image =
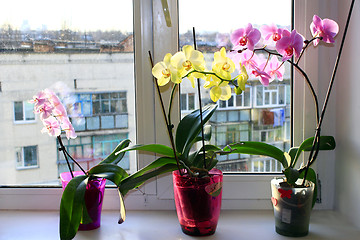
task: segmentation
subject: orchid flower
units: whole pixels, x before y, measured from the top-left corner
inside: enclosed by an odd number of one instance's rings
[[[240,66],[241,72],[237,78],[237,81],[238,87],[235,87],[235,93],[238,95],[245,91],[245,86],[249,77],[246,70],[245,66],[240,63]]]
[[[44,128],[40,131],[44,133],[46,132],[51,136],[59,136],[61,133],[61,129],[58,120],[54,117],[51,116],[43,120]]]
[[[334,38],[337,34],[339,30],[338,24],[334,21],[330,19],[321,19],[319,16],[315,15],[313,17],[313,21],[310,25],[310,29],[313,37],[321,37],[324,42],[328,43],[332,43],[334,42]],[[313,42],[314,46],[317,46],[320,41],[320,39],[315,39]]]
[[[76,138],[76,134],[74,129],[67,115],[66,109],[57,96],[54,92],[49,89],[44,89],[46,90],[41,91],[33,97],[33,100],[29,101],[35,103],[34,108],[36,113],[40,114],[40,118],[43,123],[45,127],[42,130],[43,134],[45,132],[52,136],[59,136],[62,130],[65,131],[66,135],[68,139],[72,138]]]
[[[267,64],[264,71],[267,72],[270,77],[271,77],[270,80],[271,81],[275,79],[275,77],[280,81],[284,80],[283,79],[283,77],[285,70],[285,68],[282,61],[281,63],[276,56],[272,56],[272,57]]]
[[[232,74],[235,70],[235,65],[233,61],[228,57],[226,55],[226,51],[224,47],[218,51],[214,53],[214,61],[212,65],[212,68],[213,72],[220,76],[221,78],[229,80],[231,79],[231,72]]]
[[[261,37],[261,34],[259,30],[255,28],[254,29],[250,23],[244,28],[241,28],[234,31],[231,35],[230,39],[235,48],[242,47],[240,48],[247,47],[250,51],[254,50],[255,45],[258,43]]]
[[[262,71],[259,67],[255,66],[253,66],[253,69],[252,73],[255,77],[259,77],[261,79],[259,79],[262,84],[262,85],[267,86],[268,86],[271,78],[269,74],[264,71]]]
[[[171,59],[172,55],[169,53],[165,55],[164,60],[156,64],[152,69],[152,73],[153,75],[157,80],[159,86],[163,86],[167,84],[170,80],[175,83],[180,83],[181,81],[181,77],[179,73],[171,64]]]
[[[182,51],[178,52],[173,56],[171,57],[170,62],[173,67],[179,72],[180,76],[183,77],[187,75],[189,73],[194,70],[199,71],[203,71],[205,68],[205,62],[203,54],[199,51],[195,50],[194,49],[191,45],[187,45],[183,46]],[[202,78],[204,75],[200,73],[196,72],[195,72],[190,75],[186,77],[191,81],[193,87],[195,87],[195,78]]]
[[[219,85],[220,86],[215,86],[211,88],[210,93],[210,97],[213,102],[217,102],[219,100],[223,100],[223,101],[227,100],[231,98],[231,87],[225,82],[224,82]]]
[[[281,39],[282,29],[277,27],[275,24],[270,24],[272,25],[265,25],[261,26],[260,30],[262,34],[262,35],[266,41],[271,40],[276,42],[277,41]]]
[[[304,44],[303,36],[300,34],[295,30],[294,30],[290,33],[289,31],[285,30],[282,32],[282,36],[281,38],[276,44],[276,49],[282,56],[283,54],[282,61],[285,61],[289,59],[295,54],[296,57],[299,57],[300,54]]]

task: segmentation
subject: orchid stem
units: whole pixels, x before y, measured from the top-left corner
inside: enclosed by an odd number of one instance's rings
[[[60,136],[57,136],[57,138],[59,142],[60,146],[59,151],[62,151],[64,155],[66,161],[70,172],[73,179],[74,177],[74,175],[70,165],[70,163],[68,159],[68,157],[79,167],[82,172],[86,175],[86,172],[81,166],[67,151],[64,145],[63,144],[62,140]]]
[[[322,109],[320,118],[318,122],[317,129],[316,134],[315,132],[315,137],[314,141],[316,141],[316,136],[320,137],[320,133],[319,135],[320,130],[323,120],[327,106],[328,102],[330,96],[338,66],[342,52],[346,36],[348,29],[353,8],[355,0],[352,0],[347,18],[343,35],[339,50],[333,70],[333,71],[329,85]],[[305,171],[303,182],[303,186],[304,185],[306,177],[307,177],[308,170],[310,166],[314,161],[315,157],[313,159],[309,158]],[[315,147],[313,143],[311,152],[313,152]],[[317,150],[316,155],[319,150],[319,146],[318,145]]]
[[[168,133],[174,156],[176,160],[177,167],[181,176],[182,176],[182,172],[180,166],[179,160],[176,152],[174,139],[172,129],[173,127],[170,121],[170,114],[171,106],[169,106],[169,120],[167,117],[164,104],[161,93],[160,88],[156,79],[154,78],[153,77],[156,87],[159,97],[162,110],[165,121],[167,128]],[[149,50],[148,52],[152,68],[154,67],[154,65],[151,53]],[[172,104],[172,101],[169,103]]]

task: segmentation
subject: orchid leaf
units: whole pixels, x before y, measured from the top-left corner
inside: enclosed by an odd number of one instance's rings
[[[180,122],[177,128],[175,141],[177,152],[182,154],[190,147],[191,147],[194,140],[199,134],[202,128],[200,110],[198,109],[185,116]],[[202,122],[204,125],[208,121],[216,110],[217,105],[206,105],[208,106],[203,107],[202,112],[203,121]]]
[[[94,177],[100,178],[104,178],[111,181],[112,182],[116,185],[119,186],[121,182],[124,178],[128,177],[128,175],[126,171],[117,165],[112,164],[108,164],[104,163],[106,164],[100,164],[95,166],[89,170],[89,174],[90,174]]]
[[[313,208],[316,202],[317,196],[318,183],[317,180],[316,172],[313,170],[315,169],[309,168],[308,171],[306,178],[306,180],[310,181],[315,184],[314,193],[312,202],[312,206]],[[304,171],[300,174],[299,178],[303,178],[305,173],[305,171]]]
[[[83,210],[85,207],[84,199],[86,187],[88,180],[88,175],[81,175],[76,177],[75,177],[69,182],[64,190],[61,200],[60,209],[60,239],[63,240],[73,239],[75,236],[78,230],[82,216]]]
[[[109,155],[102,161],[98,164],[109,163],[115,164],[119,163],[122,159],[125,153],[125,152],[118,154],[116,154],[116,153],[125,148],[128,147],[131,141],[128,139],[124,139],[126,140],[121,141],[113,151],[110,155]]]
[[[122,224],[125,221],[126,217],[126,213],[125,206],[123,198],[123,196],[120,191],[118,187],[119,198],[120,200],[120,216],[118,222],[118,224]]]
[[[136,145],[125,148],[118,152],[116,153],[119,154],[129,151],[138,150],[160,154],[169,157],[174,157],[174,152],[172,148],[168,146],[159,144],[150,144],[146,145],[138,144],[140,145]]]
[[[183,153],[183,158],[187,159],[189,157],[189,153],[193,145],[197,142],[202,141],[202,135],[201,130],[199,134],[190,144],[189,143]],[[211,129],[212,129],[211,125],[208,125],[204,126],[204,141],[210,141],[211,137],[211,133],[212,133]]]
[[[299,147],[294,158],[293,159],[291,166],[294,167],[296,163],[302,152],[303,151],[311,151],[314,139],[314,136],[303,141],[301,145]],[[322,150],[334,150],[336,145],[335,140],[333,136],[320,136],[320,144],[319,149]]]
[[[283,171],[286,178],[287,183],[288,183],[293,186],[298,179],[300,174],[299,171],[293,168],[289,167],[290,168],[287,168]]]
[[[285,156],[283,151],[269,144],[261,142],[253,142],[249,141],[247,142],[241,142],[234,144],[229,145],[231,146],[226,146],[221,154],[222,155],[233,153],[247,154],[256,155],[262,155],[271,157],[277,160],[282,164],[284,168],[288,168],[288,164]]]
[[[120,190],[121,194],[126,195],[126,193],[130,190],[138,187],[144,183],[147,180],[153,177],[155,177],[161,174],[173,171],[178,169],[176,163],[169,163],[167,164],[162,166],[158,168],[151,171],[147,172],[142,175],[139,175],[135,177],[131,177],[124,179],[125,180],[121,183]]]
[[[211,169],[210,166],[214,167],[216,165],[217,161],[214,155],[214,159],[211,159],[214,152],[220,151],[222,150],[218,147],[213,145],[205,145],[204,148],[199,149],[189,156],[189,164],[194,167],[200,168],[204,167],[203,153],[203,149],[205,148],[206,154],[206,167],[209,171]]]

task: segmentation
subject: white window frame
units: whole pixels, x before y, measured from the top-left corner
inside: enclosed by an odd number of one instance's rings
[[[30,145],[32,146],[27,146],[17,147],[15,152],[16,156],[15,155],[16,163],[16,168],[17,170],[21,170],[37,168],[39,167],[38,154],[38,146],[36,145]],[[25,165],[25,154],[24,152],[26,147],[35,147],[36,153],[36,165],[26,166]],[[20,157],[21,159],[21,166],[18,166],[19,158]],[[19,152],[20,156],[18,155]]]
[[[27,120],[26,117],[26,101],[21,101],[21,100],[19,101],[14,101],[13,104],[13,114],[14,118],[13,120],[15,124],[21,124],[32,123],[36,122],[36,117],[34,113],[34,119],[32,120]],[[23,119],[21,120],[16,120],[15,115],[15,104],[16,102],[20,102],[22,103],[23,115]],[[33,110],[33,107],[32,108]]]
[[[135,50],[136,68],[136,95],[142,97],[136,102],[137,119],[137,136],[136,143],[153,143],[168,144],[168,138],[157,95],[153,85],[148,55],[149,49],[153,54],[154,62],[162,60],[164,55],[169,52],[174,53],[178,50],[178,35],[177,0],[168,0],[169,9],[173,27],[167,28],[164,16],[161,1],[143,0],[134,0],[135,9],[134,14]],[[270,209],[270,180],[276,175],[238,174],[224,175],[223,209]],[[62,192],[62,188],[0,188],[0,209],[58,209]],[[127,195],[125,199],[127,209],[174,209],[171,174],[168,174],[148,181],[139,191],[135,191]],[[293,135],[295,146],[305,138],[313,135],[315,121],[312,100],[308,93],[305,83],[298,74],[295,74],[294,85]],[[313,15],[321,9],[328,9],[324,6],[332,3],[313,1],[295,1],[295,28],[308,37],[308,27]],[[314,87],[318,89],[317,77],[319,72],[318,68],[319,56],[317,50],[308,52],[301,62],[307,72],[311,72],[311,78],[315,80]],[[318,172],[322,178],[323,188],[332,183],[331,178],[326,172],[333,169],[334,161],[334,153],[320,154],[318,163],[324,170]],[[118,209],[118,197],[115,189],[108,189],[103,208],[108,209]],[[322,193],[323,204],[316,208],[332,209],[334,192],[332,185]],[[152,155],[141,153],[138,157],[138,164],[140,168],[156,158]],[[179,103],[177,97],[174,102],[173,119],[179,118]],[[166,103],[171,89],[163,89]],[[333,158],[331,160],[324,163],[323,158]],[[23,201],[26,196],[27,201]]]

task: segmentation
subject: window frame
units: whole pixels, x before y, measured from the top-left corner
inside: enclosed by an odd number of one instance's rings
[[[168,144],[166,128],[164,128],[163,121],[157,95],[152,80],[151,69],[149,65],[148,54],[149,49],[153,54],[154,62],[160,61],[167,52],[176,52],[178,48],[178,29],[177,8],[178,0],[168,0],[169,10],[172,21],[172,27],[168,28],[164,19],[162,6],[160,1],[144,0],[134,0],[134,13],[135,59],[136,96],[141,96],[142,101],[136,101],[136,115],[137,135],[133,142],[140,143],[153,143]],[[269,200],[270,192],[270,180],[279,175],[269,174],[255,174],[228,174],[224,175],[223,209],[271,209],[271,204]],[[4,187],[0,189],[1,209],[58,209],[62,192],[61,187],[39,188]],[[152,209],[174,209],[171,174],[167,174],[164,176],[158,177],[149,181],[141,187],[140,191],[133,191],[125,198],[127,209],[147,210]],[[293,85],[293,116],[292,120],[293,138],[295,145],[302,141],[305,136],[311,136],[314,128],[314,111],[311,97],[307,96],[306,85],[299,76],[295,74]],[[320,4],[315,1],[294,1],[295,17],[295,27],[300,32],[308,32],[308,24],[311,20],[313,13],[320,10]],[[302,65],[306,61],[306,70],[311,72],[315,77],[318,72],[318,54],[313,52],[310,57],[304,56],[301,62]],[[103,209],[118,209],[118,198],[116,189],[108,189]],[[154,160],[155,156],[144,153],[137,153],[138,169]],[[173,119],[180,118],[179,103],[179,98],[174,98]],[[326,192],[322,192],[322,199],[333,196],[334,189],[330,189]],[[331,200],[317,207],[329,209],[333,206]],[[163,89],[165,103],[170,95],[170,89]],[[332,177],[325,174],[323,183]],[[27,197],[28,201],[22,201],[23,197]],[[315,82],[315,90],[319,84]],[[154,126],[153,132],[149,126]]]
[[[38,146],[36,145],[32,145],[28,146],[25,146],[17,147],[15,151],[16,159],[15,157],[16,163],[16,170],[24,170],[28,169],[39,168],[38,150]],[[26,166],[25,165],[25,148],[29,148],[31,147],[35,147],[36,157],[36,165]],[[21,162],[22,165],[20,166],[18,166],[18,161],[19,156],[18,153],[20,152]],[[19,149],[20,151],[18,151]]]
[[[34,119],[27,120],[26,117],[27,117],[26,114],[27,110],[26,112],[26,101],[22,101],[20,100],[18,101],[13,101],[13,117],[14,115],[13,122],[16,124],[20,124],[35,123],[36,121],[36,117],[34,113]],[[19,102],[23,103],[22,104],[22,120],[16,120],[16,117],[15,104]],[[33,110],[33,106],[32,105],[31,110]],[[29,104],[31,104],[30,102]]]

